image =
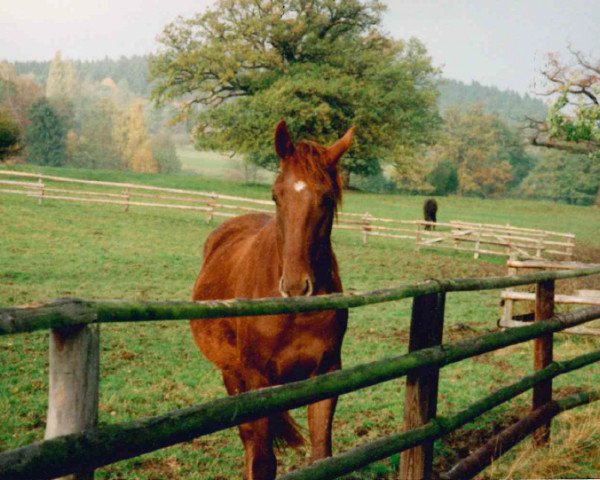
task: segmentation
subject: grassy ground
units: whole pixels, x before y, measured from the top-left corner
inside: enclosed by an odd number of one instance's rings
[[[197,150],[191,145],[182,145],[177,147],[177,153],[182,163],[182,171],[209,177],[225,179],[232,181],[251,181],[257,183],[271,183],[273,179],[273,173],[261,168],[254,167],[244,162],[241,157]]]
[[[193,213],[135,208],[126,213],[117,207],[47,201],[40,207],[31,199],[3,194],[0,198],[0,305],[21,304],[64,296],[91,298],[188,299],[200,266],[202,244],[212,227]],[[102,329],[100,423],[114,423],[162,413],[224,395],[218,371],[200,355],[194,345],[186,322],[103,325]],[[468,255],[432,250],[414,251],[412,243],[385,239],[372,239],[368,247],[362,247],[360,234],[336,230],[333,238],[346,291],[367,290],[436,277],[481,276],[506,273],[501,260],[488,258],[476,262]],[[47,389],[47,332],[0,337],[0,450],[21,446],[43,437]],[[510,200],[482,200],[449,197],[440,199],[439,221],[458,219],[571,231],[577,234],[577,255],[583,259],[600,261],[600,213],[592,208]],[[243,452],[235,430],[229,430],[100,469],[98,479],[152,479],[167,478],[218,479],[241,478]],[[444,369],[441,376],[439,414],[449,415],[498,387],[531,371],[531,345],[521,345],[484,355]],[[335,450],[341,451],[401,428],[404,381],[398,380],[341,397],[335,424]],[[343,352],[345,367],[406,352],[410,300],[352,310]],[[498,291],[450,294],[447,303],[445,342],[495,330],[500,311]],[[43,169],[49,173],[214,191],[269,199],[269,186],[251,185],[191,175],[156,176],[139,174],[56,169]],[[506,417],[523,412],[531,397],[524,394],[511,403],[498,408],[446,441],[436,443],[437,465],[443,469],[480,439],[474,430],[487,421],[498,427]],[[418,219],[423,199],[419,197],[371,195],[351,192],[344,198],[344,210],[405,219]],[[581,460],[539,475],[593,477],[600,471],[600,434],[597,428],[577,443]],[[522,467],[526,448],[509,455],[481,478],[530,477],[534,467]],[[558,335],[555,344],[556,358],[567,358],[600,347],[599,339]],[[555,382],[556,393],[572,392],[572,385],[594,388],[600,383],[600,366],[594,365]],[[375,464],[347,478],[390,478],[397,458]],[[584,414],[577,412],[558,422],[555,438],[571,439]],[[305,450],[280,454],[281,472],[305,463]],[[597,419],[600,409],[586,411],[589,419]],[[294,413],[305,426],[305,408]],[[563,451],[552,450],[552,458],[560,458]],[[575,282],[562,283],[561,288],[574,288]],[[549,458],[542,454],[537,466]]]

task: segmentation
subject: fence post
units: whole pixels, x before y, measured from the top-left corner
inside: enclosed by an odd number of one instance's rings
[[[212,193],[207,202],[207,205],[210,209],[207,216],[207,220],[206,223],[208,224],[212,223],[212,221],[214,217],[214,213],[216,206],[217,195],[213,192]]]
[[[126,188],[123,192],[125,199],[124,211],[128,213],[129,207],[130,193],[130,189],[128,188]]]
[[[514,300],[510,299],[504,299],[504,303],[503,314],[499,326],[501,327],[505,325],[507,326],[511,324],[513,314]],[[511,253],[507,262],[508,266],[507,273],[508,276],[518,275],[518,268],[513,266],[511,262],[516,261],[518,258],[515,252]],[[509,287],[504,290],[507,291],[514,291],[514,287]]]
[[[39,192],[38,199],[38,203],[40,206],[43,202],[44,192],[44,184],[42,178],[38,178],[38,184]]]
[[[536,283],[536,294],[534,319],[536,322],[545,320],[553,316],[554,310],[554,297],[555,285],[553,280],[547,281]],[[547,334],[534,340],[534,368],[536,371],[547,367],[553,360],[553,334]],[[551,379],[534,386],[533,395],[532,409],[536,410],[552,400],[552,381]],[[533,438],[534,444],[538,446],[544,445],[549,441],[551,421],[533,433]]]
[[[362,222],[363,245],[367,245],[368,241],[368,234],[371,229],[370,228],[370,215],[367,211],[361,218]]]
[[[544,247],[543,244],[545,237],[541,236],[537,240],[535,257],[537,258],[541,258],[542,256],[542,251]]]
[[[408,374],[406,380],[406,389],[404,409],[404,430],[408,431],[421,426],[436,416],[439,373],[439,368],[427,367]],[[441,344],[443,331],[445,298],[445,293],[434,293],[413,298],[409,345],[409,352]],[[399,480],[430,480],[432,473],[433,449],[433,440],[413,448],[401,453]]]
[[[99,379],[99,325],[78,325],[51,330],[49,345],[49,392],[47,424],[45,434],[45,439],[52,438],[93,428],[97,425]],[[89,480],[94,478],[93,470],[78,472],[61,478],[71,480]]]
[[[479,224],[479,229],[477,233],[476,241],[474,249],[474,259],[478,259],[480,254],[480,244],[482,233],[483,224]]]
[[[416,251],[419,251],[420,249],[421,237],[421,226],[420,222],[417,222],[416,225],[417,229],[415,239],[415,247]]]
[[[574,241],[574,237],[566,237],[568,238],[567,243],[569,244],[566,248],[567,258],[570,262],[572,259],[573,255]]]

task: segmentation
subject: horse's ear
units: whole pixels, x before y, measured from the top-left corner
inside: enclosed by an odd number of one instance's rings
[[[333,166],[337,165],[338,162],[344,153],[349,149],[353,135],[355,127],[351,127],[343,136],[327,149],[327,154],[331,165]]]
[[[277,154],[279,158],[283,160],[293,155],[294,151],[294,146],[291,139],[285,120],[282,119],[278,124],[275,130],[275,149]]]

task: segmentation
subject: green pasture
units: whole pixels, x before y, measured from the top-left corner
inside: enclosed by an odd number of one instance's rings
[[[118,206],[88,205],[49,200],[40,206],[34,199],[0,193],[0,305],[7,306],[44,301],[60,297],[104,299],[187,300],[200,267],[202,245],[212,228],[201,214],[137,207],[125,212]],[[225,395],[219,372],[200,355],[194,344],[186,321],[109,325],[101,326],[100,423],[107,424],[162,413]],[[471,255],[428,249],[416,252],[411,241],[372,238],[365,248],[358,232],[334,231],[333,239],[346,291],[362,291],[438,277],[468,277],[505,274],[504,260],[486,257],[474,261]],[[47,390],[47,332],[0,337],[0,451],[43,439]],[[600,261],[600,212],[594,208],[515,200],[490,200],[451,197],[439,199],[439,221],[455,219],[549,229],[577,234],[576,258]],[[241,479],[243,452],[236,430],[228,430],[100,469],[97,479]],[[439,415],[451,414],[502,385],[510,383],[532,370],[532,348],[528,343],[487,354],[444,369],[441,374]],[[339,452],[401,428],[404,379],[340,397],[334,432],[334,449]],[[346,367],[406,352],[411,302],[407,300],[352,310],[343,352]],[[179,188],[187,188],[269,199],[269,185],[228,181],[208,175],[158,175],[66,169],[19,167],[26,170],[91,179],[126,181]],[[445,342],[494,331],[501,312],[498,291],[451,293],[447,300]],[[482,440],[474,430],[491,421],[488,433],[526,410],[531,395],[526,394],[497,409],[445,441],[436,443],[437,466],[448,468],[456,458]],[[351,192],[345,195],[343,210],[404,219],[420,219],[423,197],[387,196]],[[556,472],[556,477],[593,477],[600,469],[600,431],[582,447],[582,460]],[[574,388],[596,388],[600,383],[600,366],[595,365],[554,381],[556,393],[572,393]],[[600,347],[600,339],[557,334],[554,354],[562,360]],[[371,466],[347,478],[360,479],[391,479],[397,457]],[[280,473],[306,463],[306,450],[279,454]],[[484,474],[481,478],[504,478],[516,453],[512,453],[494,467],[494,477]],[[567,291],[581,285],[599,287],[599,279],[559,282],[559,289]],[[560,444],[563,425],[559,419],[554,440]],[[306,425],[304,408],[294,412],[302,425]],[[184,169],[193,162],[184,158]]]
[[[191,145],[178,145],[177,152],[182,164],[182,170],[186,173],[191,173],[200,175],[204,177],[222,178],[232,181],[239,181],[259,183],[271,183],[274,177],[273,172],[260,168],[252,166],[244,161],[242,157],[235,155],[228,155],[214,152],[204,151],[198,151]]]

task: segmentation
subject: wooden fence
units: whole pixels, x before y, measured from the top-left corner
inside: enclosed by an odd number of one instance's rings
[[[0,336],[51,328],[49,413],[46,440],[0,453],[0,480],[47,479],[76,472],[76,478],[90,478],[96,468],[259,418],[401,377],[407,376],[404,406],[404,431],[382,438],[284,475],[280,479],[332,479],[402,451],[399,479],[429,479],[432,474],[433,442],[529,389],[533,389],[533,406],[530,414],[442,475],[444,479],[470,478],[522,438],[534,431],[534,440],[541,445],[548,441],[551,419],[560,412],[600,399],[600,390],[586,391],[558,400],[552,400],[552,378],[600,361],[600,349],[565,361],[554,362],[552,356],[553,333],[600,318],[600,306],[560,315],[553,315],[555,280],[600,274],[600,266],[583,270],[552,271],[514,276],[479,279],[440,279],[365,293],[305,297],[195,302],[149,302],[62,300],[41,306],[0,308]],[[410,332],[409,353],[323,375],[316,378],[250,392],[131,422],[96,427],[98,394],[99,350],[98,323],[207,318],[301,312],[354,307],[411,298],[413,302]],[[436,411],[438,378],[443,367],[475,356],[529,340],[535,341],[535,373],[492,393],[452,416],[439,418]],[[484,335],[450,344],[442,344],[445,298],[447,293],[503,288],[536,283],[536,322],[527,326]]]
[[[513,288],[509,288],[501,292],[501,297],[503,305],[503,313],[498,326],[508,328],[521,326],[532,319],[534,313],[521,315],[515,318],[514,313],[515,302],[535,302],[535,292],[518,291]],[[575,262],[532,260],[521,260],[511,257],[507,262],[508,275],[515,275],[522,271],[567,270],[575,270],[596,267],[600,267],[600,264],[594,264]],[[600,306],[600,290],[583,289],[569,295],[555,293],[554,298],[555,304],[576,305],[587,305]],[[600,329],[580,326],[566,330],[570,333],[594,335],[600,335]]]
[[[482,255],[509,256],[516,254],[525,258],[540,258],[555,257],[568,260],[572,258],[575,241],[575,234],[536,229],[458,221],[432,223],[420,220],[405,220],[376,217],[368,213],[352,213],[340,212],[335,228],[360,232],[366,246],[370,237],[413,240],[417,248],[440,248],[473,253],[475,259]],[[231,217],[248,212],[271,212],[275,209],[272,201],[206,192],[127,183],[85,180],[0,169],[0,177],[33,179],[37,181],[9,180],[0,180],[0,193],[27,195],[37,199],[40,204],[47,200],[56,200],[119,205],[127,212],[131,206],[175,209],[199,212],[210,222],[215,217]],[[69,188],[60,188],[61,183]],[[80,188],[71,188],[79,184]]]

